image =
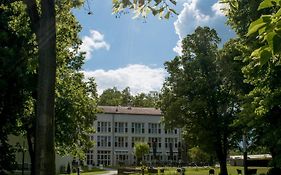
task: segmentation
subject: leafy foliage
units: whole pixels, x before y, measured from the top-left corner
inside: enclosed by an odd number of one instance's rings
[[[202,150],[216,155],[221,165],[221,174],[227,174],[226,165],[226,158],[227,152],[231,145],[230,139],[235,130],[232,125],[233,121],[237,118],[238,106],[237,101],[237,97],[234,90],[234,82],[231,75],[227,76],[224,74],[226,71],[220,62],[218,49],[217,45],[220,40],[215,30],[205,27],[198,27],[193,34],[187,36],[182,42],[183,50],[183,56],[177,56],[172,60],[165,63],[166,68],[169,74],[162,89],[162,93],[160,97],[161,101],[160,107],[164,115],[164,121],[166,125],[173,127],[184,127],[185,131],[185,136],[188,143],[195,146],[199,145]],[[233,63],[231,66],[235,66]],[[228,62],[223,59],[226,63]]]
[[[156,106],[158,99],[158,93],[156,92],[152,92],[147,94],[143,93],[138,94],[136,95],[132,95],[129,87],[127,87],[121,91],[119,91],[116,87],[112,87],[114,88],[111,88],[104,90],[102,94],[100,95],[98,104],[100,105],[109,106],[119,106],[117,105],[124,106],[143,107],[156,107]]]
[[[176,0],[170,0],[166,1],[162,0],[112,0],[113,4],[113,13],[117,14],[118,13],[124,13],[128,12],[127,9],[128,9],[132,10],[135,15],[134,19],[140,16],[146,18],[151,12],[154,16],[158,16],[157,15],[161,18],[169,19],[172,14],[176,14],[177,16],[177,12],[173,9],[169,7],[172,5],[177,5]]]
[[[143,142],[137,142],[139,143],[135,143],[134,149],[134,153],[139,163],[140,160],[143,160],[143,156],[146,154],[148,154],[150,149],[148,144]]]
[[[96,90],[96,85],[93,79],[87,82],[83,82],[84,76],[79,72],[84,62],[84,55],[78,52],[78,48],[81,43],[78,34],[81,28],[70,10],[78,4],[69,3],[57,4],[58,9],[57,14],[57,68],[56,87],[55,110],[56,116],[55,120],[56,128],[56,149],[58,154],[71,154],[77,157],[82,157],[83,153],[92,145],[88,134],[93,132],[92,123],[95,118],[97,97]],[[5,16],[1,14],[1,23],[4,30],[0,30],[2,35],[1,44],[1,64],[1,91],[4,102],[1,95],[1,104],[6,105],[0,107],[1,111],[1,124],[10,129],[5,129],[1,127],[1,131],[6,131],[5,135],[19,133],[27,136],[29,147],[30,156],[33,163],[34,150],[35,120],[37,102],[37,91],[38,63],[38,47],[34,35],[29,28],[28,17],[25,11],[25,6],[20,2],[16,2],[12,4],[2,5],[0,9],[1,13],[9,14],[9,18],[4,18]],[[2,155],[8,155],[8,152],[1,154]]]
[[[18,34],[9,27],[9,19],[16,15],[11,6],[6,6],[6,8],[3,4],[0,8],[0,116],[1,120],[0,125],[0,136],[1,134],[0,143],[0,174],[5,174],[6,171],[11,171],[15,162],[15,157],[14,152],[16,151],[8,142],[8,135],[13,134],[19,134],[18,120],[21,118],[24,112],[24,103],[26,99],[26,92],[30,87],[31,83],[29,84],[27,76],[32,79],[32,72],[28,71],[28,63],[27,54],[23,47],[28,46],[26,36]]]
[[[203,151],[198,147],[194,147],[190,149],[189,148],[188,153],[189,157],[191,162],[192,162],[196,164],[205,163],[209,163],[211,158],[211,156],[205,152]]]
[[[242,70],[245,78],[244,82],[248,83],[252,88],[243,99],[243,104],[238,123],[244,123],[244,125],[250,132],[252,138],[254,138],[255,144],[259,146],[266,147],[271,153],[273,157],[273,166],[280,167],[281,154],[280,145],[279,145],[281,138],[276,136],[280,134],[280,128],[276,124],[280,124],[280,111],[280,78],[276,78],[280,76],[280,53],[279,42],[277,43],[276,39],[280,37],[278,32],[280,28],[278,24],[280,20],[280,1],[268,0],[245,3],[241,0],[236,0],[238,5],[237,8],[230,8],[231,13],[228,17],[229,22],[239,35],[239,42],[244,45],[244,50],[241,55],[244,66]],[[240,16],[242,22],[238,20]]]
[[[262,66],[268,62],[270,62],[269,61],[278,65],[280,65],[280,61],[279,57],[281,50],[280,40],[281,38],[281,11],[280,4],[281,6],[281,1],[277,0],[271,1],[273,0],[263,0],[265,1],[261,2],[258,8],[259,11],[265,9],[269,8],[273,9],[273,13],[260,15],[262,16],[261,17],[251,23],[248,30],[247,36],[256,35],[254,34],[258,33],[258,38],[262,46],[252,52],[251,57],[255,58],[260,60],[260,65]]]

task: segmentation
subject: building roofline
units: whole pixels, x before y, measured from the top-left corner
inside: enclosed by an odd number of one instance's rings
[[[100,108],[101,113],[108,114],[119,114],[136,115],[145,115],[158,116],[162,116],[161,110],[160,109],[152,108],[137,107],[133,107],[115,106],[98,106],[99,110]]]

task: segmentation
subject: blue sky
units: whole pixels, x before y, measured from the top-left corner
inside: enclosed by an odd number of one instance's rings
[[[221,5],[215,0],[179,0],[175,8],[180,15],[174,16],[167,20],[161,20],[157,17],[149,16],[147,20],[141,19],[132,19],[133,13],[122,15],[118,18],[112,14],[112,5],[111,0],[92,0],[90,6],[93,15],[88,15],[88,10],[83,8],[73,11],[83,28],[80,34],[83,43],[81,47],[81,51],[86,51],[86,61],[83,69],[86,78],[93,77],[96,79],[99,93],[108,88],[116,87],[122,89],[129,86],[133,94],[152,91],[159,91],[167,74],[164,69],[163,63],[170,60],[180,53],[180,40],[188,34],[192,33],[197,26],[209,26],[216,29],[223,42],[234,36],[234,32],[230,30],[230,28],[225,25],[226,19],[220,11]]]

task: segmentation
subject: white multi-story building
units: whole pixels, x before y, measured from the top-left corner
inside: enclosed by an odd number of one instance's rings
[[[150,162],[154,159],[152,147],[152,142],[156,142],[157,147],[156,152],[157,162],[174,162],[179,159],[178,154],[181,141],[180,129],[166,130],[161,122],[162,115],[160,110],[153,108],[120,107],[106,106],[101,106],[102,113],[97,114],[97,119],[94,123],[94,128],[96,129],[96,133],[91,136],[91,139],[95,141],[95,147],[87,152],[87,164],[98,165],[102,164],[106,166],[110,165],[113,166],[121,164],[131,165],[137,163],[134,154],[134,144],[137,142],[147,142],[150,146],[150,153],[145,156],[145,161]]]

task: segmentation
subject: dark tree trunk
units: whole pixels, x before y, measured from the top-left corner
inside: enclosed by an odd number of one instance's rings
[[[228,175],[227,166],[227,160],[226,162],[227,156],[227,139],[226,135],[223,135],[222,138],[222,140],[218,140],[216,150],[217,158],[219,159],[220,167],[220,175]]]
[[[39,66],[38,89],[37,116],[36,119],[35,152],[35,175],[53,175],[56,173],[55,164],[54,136],[54,98],[55,88],[56,66],[56,34],[55,11],[54,0],[41,0],[41,10],[40,25],[39,32],[37,36],[39,51]]]
[[[33,134],[35,133],[32,133],[32,129],[28,129],[27,131],[27,135],[28,149],[30,157],[31,163],[31,175],[35,175],[35,158],[34,149],[34,145],[32,141],[33,138],[34,140]]]
[[[228,175],[227,166],[226,159],[226,155],[224,159],[223,157],[220,161],[219,159],[220,165],[220,175]]]

